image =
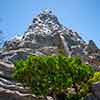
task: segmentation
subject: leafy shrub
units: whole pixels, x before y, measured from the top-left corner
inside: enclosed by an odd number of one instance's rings
[[[100,72],[95,72],[92,78],[89,79],[88,83],[90,86],[95,82],[100,82]]]
[[[93,77],[92,80],[96,82],[100,82],[100,72],[95,72]]]
[[[81,84],[81,82],[85,82],[86,81],[93,75],[93,71],[90,66],[82,63],[79,57],[72,58],[71,56],[69,59],[69,57],[61,55],[55,56],[33,56],[31,55],[27,58],[29,59],[17,61],[15,65],[16,67],[16,71],[14,75],[14,78],[19,81],[26,85],[30,86],[31,87],[34,94],[39,96],[42,95],[46,96],[47,95],[52,93],[57,95],[58,94],[62,94],[62,93],[66,94],[67,92],[67,88],[70,87],[74,86],[77,82],[77,84]]]

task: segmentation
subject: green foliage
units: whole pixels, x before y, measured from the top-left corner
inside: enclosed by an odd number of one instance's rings
[[[71,56],[69,59],[69,57],[61,55],[55,56],[33,56],[31,55],[27,58],[29,59],[17,61],[15,65],[16,67],[16,71],[14,75],[14,78],[19,81],[31,87],[34,94],[37,95],[43,95],[45,96],[51,93],[59,94],[64,93],[66,94],[67,88],[72,86],[73,84],[78,83],[76,84],[81,84],[81,81],[84,82],[88,80],[93,74],[93,72],[90,66],[82,63],[79,57],[72,58]]]
[[[66,100],[84,100],[83,97],[82,97],[78,94],[68,94],[68,96],[66,96]]]
[[[100,72],[95,72],[93,78],[91,79],[97,82],[100,82]]]
[[[66,98],[66,100],[84,100],[84,97],[88,95],[90,93],[91,93],[89,84],[86,82],[86,83],[82,81],[79,85],[78,83],[78,91],[76,92],[72,92],[68,91]]]
[[[93,77],[89,79],[88,83],[91,85],[95,82],[100,82],[100,72],[95,72]]]

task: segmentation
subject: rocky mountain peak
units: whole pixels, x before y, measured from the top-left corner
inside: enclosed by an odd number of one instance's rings
[[[67,29],[69,28],[65,27],[61,24],[60,23],[57,17],[57,16],[54,15],[51,10],[46,10],[41,12],[40,11],[40,15],[39,13],[36,17],[33,17],[33,21],[32,22],[29,26],[27,31],[25,33],[23,37],[23,40],[26,41],[31,41],[35,43],[43,44],[43,46],[42,44],[43,47],[45,42],[45,46],[55,46],[59,47],[57,46],[61,45],[61,41],[60,43],[59,41],[63,40],[63,42],[65,41],[69,42],[67,43],[69,48],[72,48],[70,47],[74,45],[78,45],[83,44],[84,46],[85,41],[81,38],[77,32],[73,32],[72,29]],[[64,37],[64,40],[61,38]]]
[[[41,12],[40,11],[40,15],[39,13],[36,17],[33,18],[33,22],[35,25],[38,21],[38,25],[39,23],[47,25],[54,23],[53,24],[61,25],[60,24],[57,17],[55,16],[51,10],[45,10]]]
[[[57,17],[54,15],[53,14],[51,10],[47,10],[43,11],[35,17],[33,19],[32,24],[30,24],[28,29],[26,33],[27,34],[29,32],[34,32],[34,34],[42,34],[46,35],[47,34],[51,34],[55,31],[59,29],[61,26],[59,22]]]
[[[83,49],[84,45],[86,44],[84,40],[79,36],[79,33],[71,31],[73,30],[66,27],[61,24],[60,23],[56,15],[53,14],[51,10],[45,10],[41,12],[37,15],[38,16],[33,17],[33,21],[32,22],[29,26],[27,30],[24,34],[21,40],[17,39],[17,42],[15,39],[5,42],[4,47],[6,47],[8,49],[26,48],[29,48],[37,51],[37,49],[40,49],[45,50],[41,48],[43,48],[47,49],[49,47],[56,48],[54,47],[64,50],[65,53],[69,55],[73,55],[78,53],[78,55],[81,51],[81,55],[82,54],[84,50]]]

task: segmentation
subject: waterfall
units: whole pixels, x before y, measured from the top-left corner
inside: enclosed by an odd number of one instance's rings
[[[62,42],[64,47],[64,51],[66,55],[67,53],[70,57],[71,56],[71,52],[68,46],[68,44],[63,35],[63,33],[61,33],[60,36]]]

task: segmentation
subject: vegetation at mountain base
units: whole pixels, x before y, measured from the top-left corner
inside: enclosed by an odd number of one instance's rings
[[[18,81],[23,83],[23,85],[27,85],[27,86],[31,87],[33,94],[35,94],[37,96],[42,96],[46,97],[48,95],[52,95],[53,97],[58,96],[59,98],[63,96],[64,96],[64,99],[69,100],[79,100],[86,96],[90,91],[90,87],[88,83],[89,78],[90,79],[94,79],[95,81],[95,78],[98,80],[100,80],[100,78],[99,79],[98,75],[100,76],[100,73],[95,73],[94,75],[94,72],[90,66],[91,65],[83,64],[79,57],[69,57],[62,55],[53,56],[49,55],[50,56],[43,56],[31,55],[25,60],[20,60],[15,63],[16,68],[16,72],[14,74],[14,78]],[[97,78],[98,77],[98,79]]]

